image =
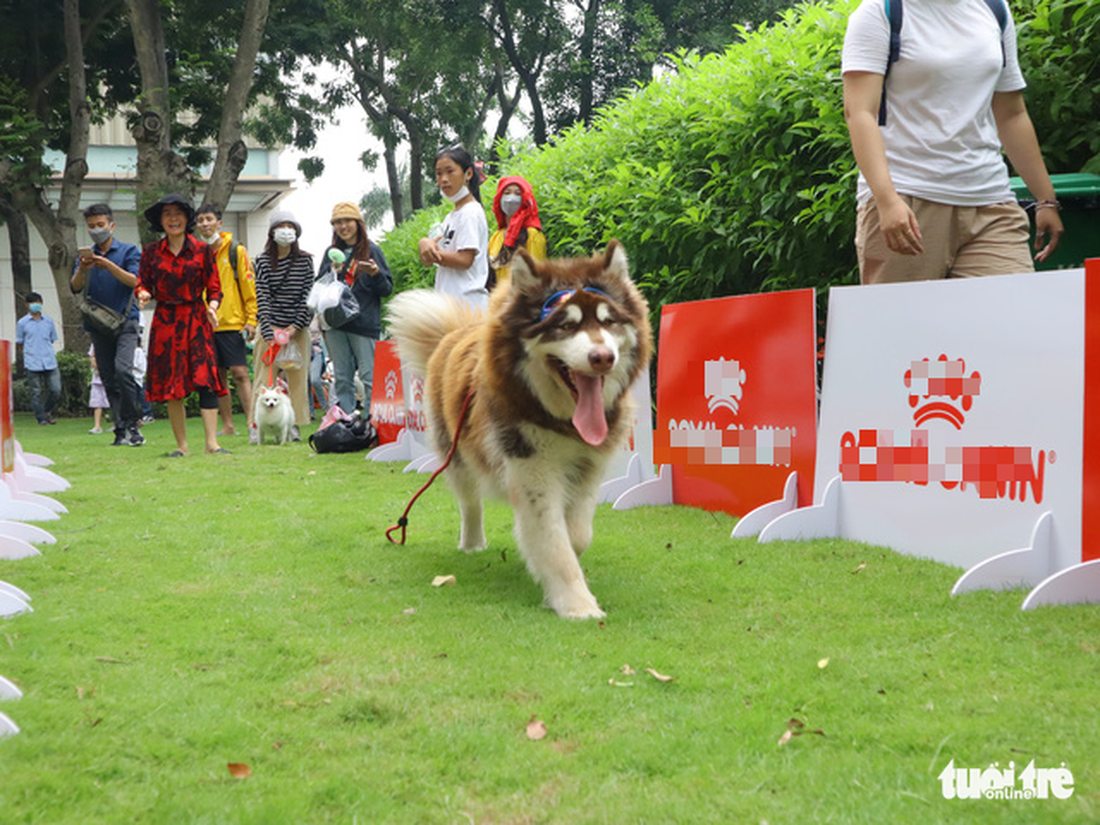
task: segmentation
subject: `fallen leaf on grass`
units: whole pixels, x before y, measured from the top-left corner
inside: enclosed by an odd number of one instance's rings
[[[250,767],[245,763],[228,763],[227,768],[232,776],[239,779],[251,777],[252,773]]]
[[[526,735],[529,740],[538,741],[546,737],[548,732],[545,723],[533,716],[526,727]]]
[[[820,659],[817,663],[818,669],[824,669],[828,666],[830,659],[828,657]]]
[[[659,681],[665,683],[674,682],[674,677],[662,674],[652,668],[646,668],[646,672]]]
[[[628,664],[624,664],[620,669],[620,672],[625,675],[635,675],[636,671]]]
[[[609,679],[609,685],[613,686],[622,687],[632,687],[634,682],[620,682],[613,678]]]
[[[861,562],[856,568],[851,571],[853,575],[858,573],[864,569],[865,569],[867,565],[866,562]]]
[[[272,746],[274,750],[278,750],[282,748],[284,746],[284,742],[277,741],[272,743]]]
[[[432,583],[432,587],[438,587],[449,586],[457,584],[457,578],[453,575],[441,575],[433,578]]]
[[[790,718],[787,724],[788,729],[782,734],[777,743],[780,747],[786,745],[792,738],[808,734],[825,736],[824,732],[820,729],[810,730],[805,730],[805,723],[797,718]]]
[[[417,613],[417,609],[412,607],[402,610],[403,614],[408,615],[413,615]]]

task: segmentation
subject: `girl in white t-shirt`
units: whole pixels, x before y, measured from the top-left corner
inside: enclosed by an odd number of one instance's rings
[[[458,143],[440,150],[436,159],[436,179],[442,195],[454,204],[454,210],[444,219],[441,235],[419,239],[418,246],[419,257],[425,265],[436,266],[435,289],[463,300],[476,307],[485,308],[488,303],[488,224],[479,193],[479,176],[471,154]]]
[[[899,55],[886,80],[885,105],[882,93],[890,49],[891,27],[883,0],[865,0],[849,18],[842,59],[845,115],[859,172],[856,244],[863,283],[1023,272],[1033,269],[1027,247],[1028,219],[1013,198],[1001,148],[1036,199],[1036,261],[1043,261],[1055,250],[1063,230],[1054,193],[1023,98],[1024,81],[1017,64],[1015,29],[1006,5],[1004,30],[984,0],[905,0]],[[880,127],[880,104],[888,106]]]

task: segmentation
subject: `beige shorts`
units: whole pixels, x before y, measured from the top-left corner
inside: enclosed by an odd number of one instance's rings
[[[903,199],[914,212],[920,227],[924,252],[918,255],[904,255],[890,251],[880,230],[877,209],[873,198],[860,205],[857,211],[856,246],[862,283],[867,284],[1033,272],[1034,266],[1028,245],[1029,222],[1026,212],[1014,201],[979,207],[951,206],[902,195]]]

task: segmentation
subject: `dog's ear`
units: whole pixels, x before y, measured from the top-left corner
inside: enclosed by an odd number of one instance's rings
[[[538,287],[540,283],[540,276],[537,270],[537,263],[522,246],[517,251],[512,260],[511,271],[512,289],[517,292]]]
[[[624,281],[630,281],[627,256],[621,243],[614,239],[609,242],[604,255],[604,273]]]

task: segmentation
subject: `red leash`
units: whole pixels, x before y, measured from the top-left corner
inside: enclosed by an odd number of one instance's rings
[[[406,536],[406,529],[408,522],[408,514],[418,498],[428,489],[437,477],[441,473],[449,466],[458,444],[459,437],[469,406],[474,394],[471,388],[467,394],[458,419],[452,444],[444,461],[438,469],[434,471],[429,479],[411,498],[397,524],[388,529],[385,534],[388,540],[392,543],[404,545]],[[401,532],[400,541],[394,539],[391,534],[399,528]]]
[[[275,358],[283,345],[273,341],[264,352],[261,360],[265,365],[269,367],[269,376],[268,387],[273,387],[275,376],[274,364]]]

